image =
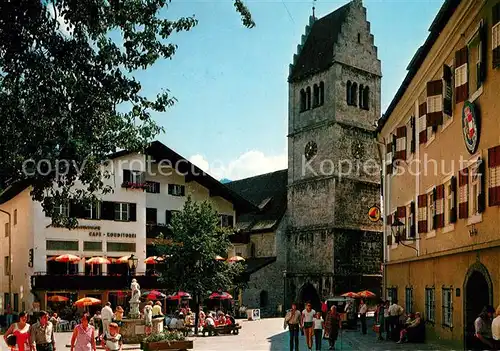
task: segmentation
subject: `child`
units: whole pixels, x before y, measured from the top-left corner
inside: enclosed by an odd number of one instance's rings
[[[117,332],[119,332],[119,328],[117,324],[115,323],[110,323],[109,328],[109,333],[105,332],[103,337],[102,344],[106,351],[122,351],[122,336]]]
[[[313,319],[313,323],[315,339],[316,350],[321,350],[322,342],[322,337],[324,325],[324,321],[321,315],[321,312],[317,312],[314,317]]]

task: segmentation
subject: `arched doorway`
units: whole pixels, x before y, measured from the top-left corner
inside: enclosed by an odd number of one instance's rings
[[[492,299],[493,295],[491,278],[486,267],[482,263],[477,262],[469,268],[465,279],[464,286],[464,343],[466,349],[471,349],[474,345],[475,336],[474,323],[484,306],[492,304]]]
[[[309,283],[305,283],[302,287],[299,292],[299,298],[298,300],[299,308],[302,309],[305,307],[305,302],[310,302],[312,306],[312,308],[316,310],[317,311],[321,311],[321,303],[320,298],[317,291],[313,285]]]

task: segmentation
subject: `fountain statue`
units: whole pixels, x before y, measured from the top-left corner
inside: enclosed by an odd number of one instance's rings
[[[130,306],[129,318],[133,319],[137,319],[140,318],[139,303],[140,305],[140,285],[138,284],[136,279],[133,279],[130,287],[132,291],[132,295],[130,301],[129,300]]]

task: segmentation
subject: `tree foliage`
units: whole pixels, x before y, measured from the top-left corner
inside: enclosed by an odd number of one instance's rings
[[[145,96],[140,82],[134,78],[134,71],[147,69],[160,59],[172,59],[178,47],[169,39],[173,33],[191,30],[197,23],[195,16],[173,19],[165,18],[170,0],[11,0],[0,2],[0,189],[19,181],[27,181],[34,186],[32,194],[35,200],[44,201],[47,194],[56,202],[65,197],[87,199],[90,193],[111,191],[104,186],[103,179],[107,176],[100,166],[105,157],[119,149],[140,151],[163,129],[152,119],[151,112],[163,112],[176,101],[166,88],[153,98]],[[254,23],[248,10],[240,0],[233,1],[245,27],[253,27]],[[87,191],[76,193],[69,192],[77,178],[82,182]],[[54,182],[60,186],[58,190],[53,189]],[[68,164],[56,161],[69,160]],[[25,160],[34,160],[26,165]]]
[[[195,202],[188,198],[182,211],[174,214],[170,227],[168,238],[172,240],[172,244],[166,245],[157,244],[156,246],[160,254],[169,256],[162,275],[164,282],[173,290],[182,290],[206,299],[211,292],[221,290],[226,291],[233,287],[236,280],[243,271],[242,263],[229,263],[215,259],[217,255],[225,256],[230,246],[229,231],[220,227],[220,219],[216,211],[209,202]]]

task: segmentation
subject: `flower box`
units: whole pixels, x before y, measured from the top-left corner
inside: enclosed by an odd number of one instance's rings
[[[150,342],[141,342],[141,349],[145,351],[151,351],[172,350],[184,350],[193,349],[193,341],[189,340],[184,340],[174,341],[164,340],[166,341]]]
[[[123,182],[122,185],[123,188],[140,189],[145,189],[149,186],[145,183],[137,183],[126,181],[127,182]]]

